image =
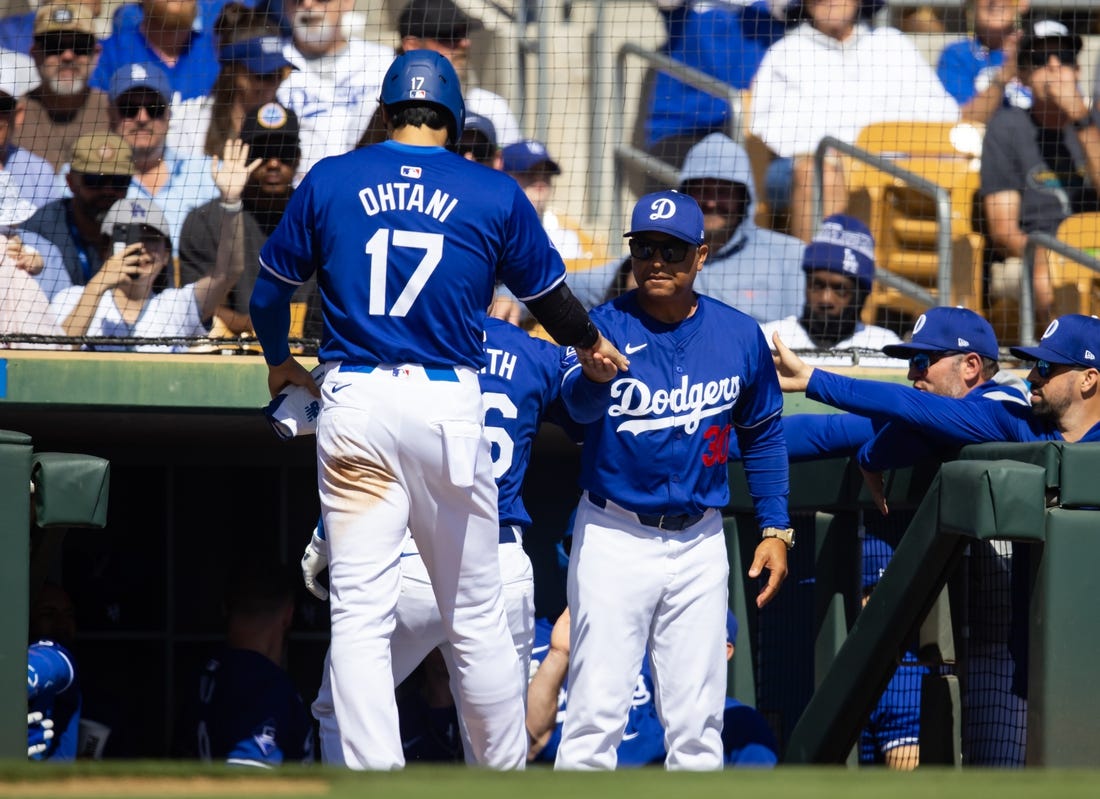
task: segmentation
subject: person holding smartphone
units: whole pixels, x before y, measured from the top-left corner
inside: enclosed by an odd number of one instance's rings
[[[101,223],[101,233],[112,239],[112,254],[86,285],[60,291],[51,304],[51,311],[67,336],[87,337],[82,348],[99,350],[184,351],[190,343],[185,340],[207,336],[213,315],[241,274],[244,267],[240,197],[249,173],[259,162],[248,163],[249,146],[236,139],[226,142],[222,158],[213,160],[212,172],[225,212],[215,267],[209,275],[180,288],[167,288],[166,268],[171,263],[171,228],[162,210],[154,202],[141,198],[122,198],[112,205]],[[134,339],[157,340],[148,344],[134,343]]]

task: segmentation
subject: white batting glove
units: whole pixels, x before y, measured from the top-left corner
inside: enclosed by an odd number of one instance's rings
[[[305,586],[309,592],[322,601],[328,600],[329,592],[323,585],[318,582],[318,576],[328,568],[328,561],[327,541],[318,534],[316,527],[310,541],[304,551],[301,562],[301,567]]]
[[[54,736],[52,719],[44,718],[43,712],[33,712],[27,714],[28,732],[28,758],[45,752]]]

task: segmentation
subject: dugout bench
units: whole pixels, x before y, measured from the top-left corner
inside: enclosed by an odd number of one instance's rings
[[[0,559],[0,583],[5,611],[0,622],[0,759],[25,760],[27,756],[27,692],[26,683],[29,599],[32,585],[31,536],[32,524],[52,539],[47,545],[60,543],[54,536],[69,527],[103,528],[106,524],[110,469],[108,460],[88,455],[34,452],[31,437],[21,433],[0,429],[0,532],[5,556]]]

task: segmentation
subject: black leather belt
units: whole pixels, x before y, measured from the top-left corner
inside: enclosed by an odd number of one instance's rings
[[[681,514],[677,515],[667,514],[656,515],[636,513],[629,511],[643,525],[667,531],[681,531],[692,526],[701,520],[705,514]],[[588,499],[599,508],[606,508],[609,501],[598,495],[588,492]]]

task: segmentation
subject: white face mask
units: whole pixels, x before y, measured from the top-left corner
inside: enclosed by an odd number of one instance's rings
[[[292,25],[295,42],[311,47],[322,47],[332,43],[342,34],[339,22],[333,24],[324,13],[320,14],[300,9],[295,15]]]

